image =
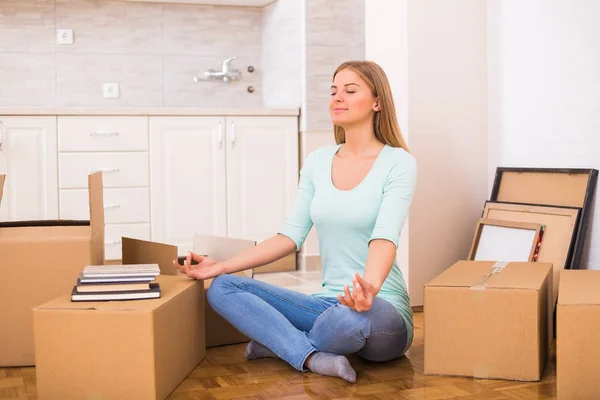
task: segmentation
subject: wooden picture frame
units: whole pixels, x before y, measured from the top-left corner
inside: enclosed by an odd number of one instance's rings
[[[519,204],[526,206],[538,205],[556,207],[577,208],[581,210],[575,231],[573,247],[565,265],[564,269],[579,269],[581,261],[588,228],[592,212],[592,207],[598,179],[598,169],[573,168],[569,169],[559,168],[518,168],[498,167],[496,171],[490,201],[493,202]]]
[[[495,261],[518,262],[534,262],[536,257],[542,235],[543,224],[490,219],[484,218],[480,218],[477,223],[471,248],[467,259],[474,261]],[[497,244],[499,240],[503,240],[504,243]]]
[[[548,262],[553,264],[553,286],[554,304],[556,304],[561,270],[566,269],[567,265],[573,254],[581,208],[575,207],[558,207],[522,204],[491,202],[487,201],[481,218],[519,222],[543,224],[545,227],[543,237],[543,243],[540,248],[537,261],[542,262]]]

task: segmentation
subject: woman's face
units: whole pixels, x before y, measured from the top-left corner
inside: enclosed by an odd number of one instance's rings
[[[329,109],[333,124],[345,128],[358,124],[364,123],[372,120],[374,111],[378,110],[377,102],[370,89],[357,73],[350,69],[343,69],[336,74],[331,89],[331,98],[329,104]]]

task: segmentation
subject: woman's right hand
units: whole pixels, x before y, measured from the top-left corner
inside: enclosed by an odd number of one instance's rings
[[[182,267],[176,259],[172,262],[178,270],[190,277],[199,280],[203,280],[213,278],[223,273],[222,265],[215,260],[207,256],[203,256],[189,251]],[[197,262],[198,264],[192,266],[192,260]]]

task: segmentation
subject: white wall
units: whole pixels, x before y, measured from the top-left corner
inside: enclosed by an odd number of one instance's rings
[[[493,182],[493,172],[497,166],[600,168],[600,23],[600,0],[488,0],[489,104],[490,125],[489,188]],[[588,238],[581,268],[600,269],[600,216],[596,213],[588,229]]]
[[[384,0],[366,0],[365,15],[365,58],[379,64],[384,70],[388,77],[394,98],[400,128],[410,147],[410,142],[408,126],[408,60],[407,20],[407,0],[398,0],[391,2]],[[405,279],[408,283],[410,273],[409,266],[409,231],[410,215],[401,234],[399,246],[397,252],[397,261]],[[380,40],[387,37],[392,37],[396,40]]]
[[[410,222],[403,232],[403,241],[398,251],[398,259],[407,280],[412,306],[423,305],[423,286],[430,280],[457,260],[466,258],[473,237],[476,220],[480,215],[488,195],[487,180],[488,169],[486,56],[486,3],[478,0],[429,0],[390,2],[382,0],[366,0],[366,57],[378,63],[386,70],[397,105],[400,125],[408,140],[408,144],[418,163],[418,182],[409,218]]]

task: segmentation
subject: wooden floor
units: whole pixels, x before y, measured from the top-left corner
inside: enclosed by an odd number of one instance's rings
[[[553,350],[542,381],[534,383],[431,376],[423,376],[423,346],[422,313],[415,313],[415,339],[412,347],[405,357],[389,363],[369,363],[351,356],[350,361],[357,371],[357,384],[349,384],[338,378],[326,377],[311,373],[299,373],[282,360],[266,359],[247,361],[243,356],[245,345],[238,345],[209,349],[205,359],[181,384],[170,396],[168,400],[197,399],[343,399],[349,398],[372,399],[429,399],[433,400],[454,399],[470,400],[475,399],[499,400],[504,399],[555,399],[555,355]],[[0,370],[0,399],[35,399],[35,368],[9,368]]]

